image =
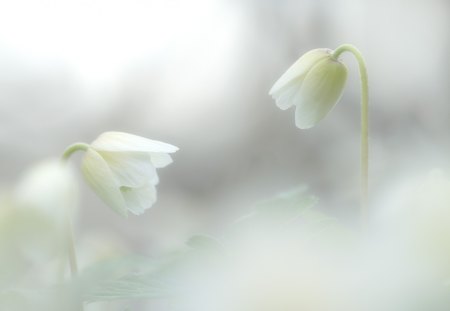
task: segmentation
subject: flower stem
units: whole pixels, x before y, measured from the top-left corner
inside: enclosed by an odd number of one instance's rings
[[[62,160],[65,161],[67,161],[70,157],[71,155],[77,151],[86,151],[89,147],[89,145],[85,143],[75,143],[67,147],[62,156]]]
[[[71,276],[72,278],[76,276],[78,272],[77,258],[76,253],[74,239],[73,230],[71,222],[68,216],[67,218],[67,227],[66,225],[67,231],[67,247]]]
[[[352,45],[348,44],[343,44],[334,51],[333,56],[336,60],[343,52],[348,52],[352,53],[358,62],[361,84],[361,215],[362,223],[365,224],[368,219],[368,181],[369,159],[369,153],[368,132],[369,128],[368,109],[369,100],[368,79],[367,71],[364,59],[362,55],[358,49]]]
[[[68,250],[67,248],[71,274],[72,278],[75,277],[78,271],[77,265],[77,261],[75,248],[72,225],[68,216],[67,218],[67,222],[66,226],[67,230],[67,236]],[[89,145],[85,143],[75,143],[66,148],[61,158],[63,162],[67,162],[71,155],[77,151],[84,151],[88,149]]]
[[[78,268],[76,252],[72,224],[69,217],[67,215],[66,227],[67,233],[67,250],[71,275],[72,279],[78,274]],[[62,162],[66,163],[72,154],[78,151],[86,151],[89,147],[89,145],[84,143],[76,143],[69,146],[64,152],[61,158]],[[83,304],[80,300],[77,304],[76,309],[80,311],[83,311]]]

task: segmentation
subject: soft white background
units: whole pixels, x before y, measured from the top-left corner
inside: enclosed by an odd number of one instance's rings
[[[450,3],[446,0],[305,0],[301,1],[275,0],[158,0],[92,0],[86,1],[0,0],[0,183],[3,188],[10,188],[27,168],[37,161],[60,154],[68,144],[78,141],[89,142],[105,130],[124,131],[171,143],[180,147],[172,165],[160,171],[159,200],[145,215],[124,220],[112,213],[80,180],[82,197],[77,228],[78,244],[87,252],[115,246],[150,253],[180,245],[189,234],[204,231],[212,232],[249,210],[253,203],[303,183],[309,184],[312,192],[321,197],[321,207],[342,218],[352,217],[357,214],[359,166],[359,82],[355,61],[348,55],[343,58],[349,69],[349,80],[343,98],[329,116],[314,129],[302,131],[295,128],[293,111],[280,111],[267,94],[274,81],[304,52],[317,47],[335,48],[342,43],[353,43],[361,50],[367,61],[371,94],[371,181],[373,202],[382,200],[387,187],[404,176],[436,167],[447,168],[449,154],[450,104]]]

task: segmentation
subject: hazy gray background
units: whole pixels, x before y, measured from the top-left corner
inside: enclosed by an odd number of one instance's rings
[[[349,68],[349,80],[342,100],[320,126],[304,132],[295,128],[293,111],[280,111],[267,94],[272,84],[301,54],[315,47],[335,48],[342,43],[352,43],[358,47],[366,58],[369,73],[371,97],[371,175],[372,195],[375,202],[405,171],[425,171],[431,168],[448,166],[450,121],[450,2],[446,0],[307,0],[299,1],[277,0],[161,0],[133,1],[105,0],[67,1],[1,0],[0,5],[0,180],[3,187],[10,187],[31,164],[44,158],[60,155],[66,146],[77,141],[89,142],[105,130],[124,131],[171,143],[180,147],[172,165],[160,171],[159,200],[145,215],[124,220],[112,213],[80,180],[82,197],[78,225],[78,243],[97,250],[105,246],[104,239],[109,239],[113,245],[151,253],[181,244],[189,234],[204,231],[211,232],[249,210],[252,203],[306,182],[321,199],[321,206],[339,216],[356,214],[359,191],[359,83],[356,63],[349,54],[343,57]]]

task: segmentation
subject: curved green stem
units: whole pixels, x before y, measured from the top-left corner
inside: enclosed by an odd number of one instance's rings
[[[77,262],[75,247],[73,235],[73,231],[71,222],[69,218],[67,218],[67,233],[68,253],[70,269],[72,277],[73,277],[78,273]],[[89,147],[89,145],[85,143],[75,143],[66,148],[61,158],[63,162],[67,162],[72,154],[78,151],[86,151]]]
[[[69,257],[70,273],[72,277],[76,276],[78,272],[77,257],[75,249],[75,242],[73,237],[73,233],[72,224],[69,218],[67,216],[67,248],[68,246],[67,252]],[[71,145],[65,149],[60,159],[64,162],[67,162],[73,153],[79,151],[86,151],[89,147],[89,145],[84,143],[76,143]]]
[[[77,152],[78,151],[86,151],[89,147],[89,145],[85,143],[75,143],[67,147],[63,153],[62,158],[63,161],[67,161],[73,153]]]
[[[68,216],[67,221],[66,227],[67,233],[67,250],[69,262],[71,277],[74,278],[78,273],[78,268],[76,252],[73,231],[72,225]],[[61,158],[63,162],[67,162],[72,154],[78,151],[85,151],[89,149],[89,145],[85,143],[75,143],[66,148]],[[83,311],[83,305],[81,301],[78,306],[76,306],[78,310]]]
[[[367,71],[364,59],[362,55],[358,49],[352,45],[348,44],[343,44],[334,51],[333,56],[336,60],[343,52],[348,52],[352,53],[358,62],[361,84],[361,215],[363,223],[367,222],[368,212],[368,181],[369,159],[369,153],[368,132],[369,128],[368,109],[369,100],[368,79]]]

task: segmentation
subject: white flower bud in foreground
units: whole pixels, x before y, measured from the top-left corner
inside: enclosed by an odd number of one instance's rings
[[[172,145],[121,132],[105,132],[89,145],[82,161],[82,170],[86,180],[92,188],[103,201],[121,215],[126,217],[128,211],[137,215],[141,214],[147,209],[151,207],[156,200],[156,186],[158,182],[157,168],[165,167],[173,161],[168,154],[175,152],[179,149]]]
[[[329,49],[315,49],[308,52],[298,59],[278,80],[271,89],[269,93],[276,101],[277,106],[284,110],[296,105],[296,112],[295,116],[296,126],[301,129],[305,129],[310,128],[317,124],[334,106],[339,100],[343,92],[347,76],[347,67],[333,56],[333,51]]]
[[[65,226],[68,215],[73,218],[74,208],[78,200],[78,190],[74,173],[69,165],[63,165],[58,158],[46,160],[36,164],[28,170],[14,191],[16,203],[19,207],[36,209],[54,219],[61,226]]]

